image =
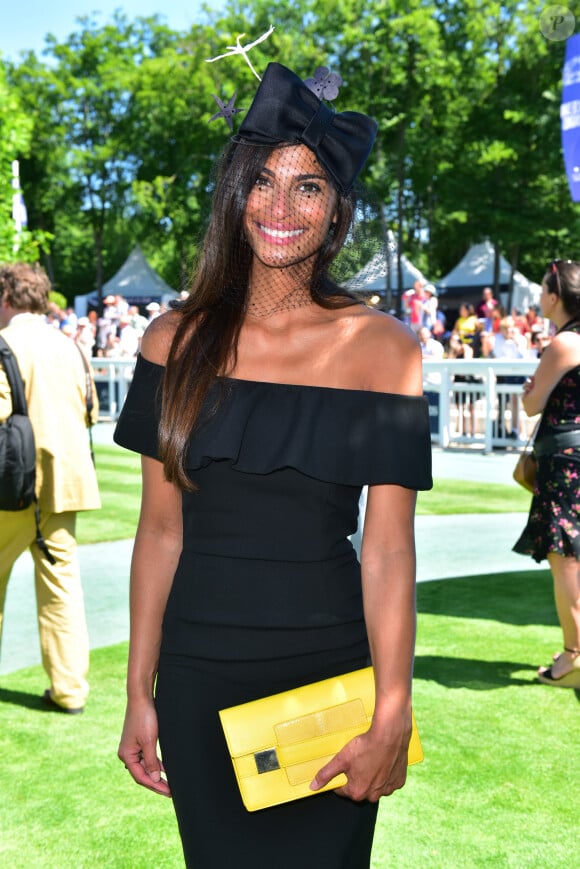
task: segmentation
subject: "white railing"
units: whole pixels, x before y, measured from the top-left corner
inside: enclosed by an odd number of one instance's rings
[[[424,390],[429,399],[432,442],[444,448],[455,446],[476,446],[489,453],[494,447],[523,446],[533,428],[537,418],[528,418],[521,405],[522,384],[509,381],[514,378],[523,379],[533,374],[537,366],[537,361],[506,361],[490,359],[432,361],[424,358],[423,363]],[[91,362],[99,394],[100,420],[116,420],[123,405],[131,379],[135,362],[131,359],[125,360],[93,358]]]
[[[132,377],[136,359],[112,359],[93,357],[90,361],[93,369],[93,373],[99,398],[99,421],[110,420],[116,420],[124,403]]]
[[[424,392],[429,396],[432,441],[445,448],[455,445],[479,446],[487,453],[495,447],[504,447],[524,444],[534,427],[537,417],[528,418],[521,404],[522,381],[535,372],[537,361],[513,361],[489,359],[435,361],[423,359]],[[512,382],[518,378],[521,382]]]

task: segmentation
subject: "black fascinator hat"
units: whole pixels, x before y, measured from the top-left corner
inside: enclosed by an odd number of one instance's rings
[[[348,111],[338,113],[323,103],[308,85],[289,69],[277,63],[269,63],[251,105],[237,134],[234,138],[237,142],[270,146],[282,143],[304,144],[314,152],[319,162],[343,193],[348,194],[357,176],[362,169],[371,151],[377,132],[377,124],[373,119],[361,113]]]

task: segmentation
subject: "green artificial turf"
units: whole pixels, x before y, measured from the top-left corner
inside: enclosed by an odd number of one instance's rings
[[[490,575],[424,583],[418,585],[418,637],[415,676],[414,705],[426,761],[410,768],[407,787],[381,802],[373,856],[372,869],[467,869],[471,867],[527,869],[571,869],[577,862],[577,802],[575,798],[580,753],[579,692],[549,688],[534,681],[535,666],[546,661],[561,642],[553,605],[549,571]],[[44,710],[38,696],[46,683],[39,666],[0,678],[1,816],[0,865],[28,869],[153,869],[184,867],[170,801],[135,786],[115,755],[123,716],[126,644],[91,652],[91,697],[83,716],[69,717]],[[264,869],[275,865],[275,859],[265,858]]]

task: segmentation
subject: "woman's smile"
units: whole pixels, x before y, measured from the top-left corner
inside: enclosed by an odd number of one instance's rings
[[[303,145],[279,147],[273,151],[257,179],[248,197],[245,218],[245,228],[248,241],[257,260],[268,267],[283,268],[306,260],[319,250],[327,237],[336,208],[337,194],[311,150]]]
[[[284,243],[292,240],[302,235],[305,229],[285,229],[258,223],[257,226],[259,231],[275,243]]]

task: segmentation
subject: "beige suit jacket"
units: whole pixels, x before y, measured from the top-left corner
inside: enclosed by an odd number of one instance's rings
[[[35,436],[37,455],[36,489],[42,511],[51,513],[95,509],[101,506],[95,470],[91,458],[87,427],[86,392],[86,376],[79,350],[71,339],[45,323],[44,319],[37,314],[17,314],[1,334],[15,354],[24,383],[28,410]],[[0,364],[0,421],[6,419],[12,411],[11,395],[4,369]]]

